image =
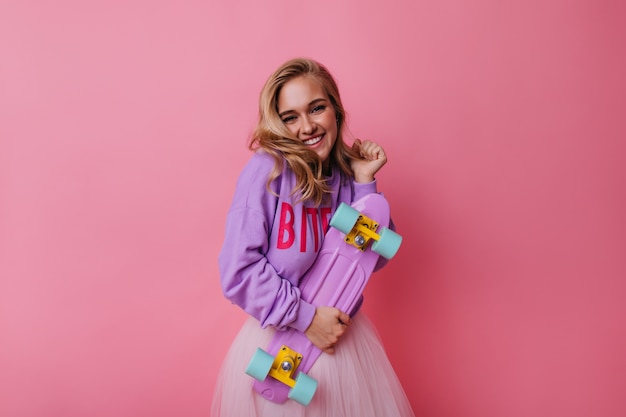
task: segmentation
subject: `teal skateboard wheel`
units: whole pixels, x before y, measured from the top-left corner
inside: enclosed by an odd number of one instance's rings
[[[300,372],[296,378],[296,382],[294,387],[289,391],[288,397],[305,406],[307,406],[311,401],[316,391],[318,384],[316,380],[301,372]]]
[[[274,357],[260,348],[257,349],[250,362],[245,372],[252,377],[260,381],[264,381],[268,374],[272,366],[274,361]]]
[[[344,203],[340,203],[342,204],[338,207],[330,221],[330,225],[345,234],[348,234],[352,229],[356,223],[360,215],[360,213],[356,210],[350,206]]]
[[[402,241],[402,237],[397,233],[387,228],[382,228],[379,235],[379,240],[375,241],[372,245],[372,250],[375,252],[388,259],[391,259],[398,251]]]

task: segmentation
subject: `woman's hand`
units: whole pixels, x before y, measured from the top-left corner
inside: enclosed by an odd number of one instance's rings
[[[333,307],[317,307],[315,315],[311,324],[305,332],[305,334],[314,345],[324,352],[331,354],[335,352],[335,345],[346,331],[351,319],[348,315]]]
[[[354,178],[357,183],[365,183],[372,182],[376,173],[378,172],[387,161],[387,158],[383,148],[377,143],[367,140],[363,141],[356,139],[352,147],[353,150],[360,155],[362,159],[351,161],[351,167],[354,173]]]

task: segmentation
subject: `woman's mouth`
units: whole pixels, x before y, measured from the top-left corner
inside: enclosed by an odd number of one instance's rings
[[[303,141],[304,144],[308,146],[311,146],[316,144],[320,142],[322,139],[324,135],[320,135]]]

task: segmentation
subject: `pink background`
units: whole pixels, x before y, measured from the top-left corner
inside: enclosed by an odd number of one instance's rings
[[[378,177],[406,242],[398,255],[367,289],[365,310],[378,327],[390,357],[418,416],[508,417],[525,416],[626,416],[626,282],[626,190],[624,10],[623,1],[518,1],[481,0],[331,1],[45,1],[1,0],[0,19],[0,415],[10,417],[207,416],[218,367],[245,315],[221,296],[216,261],[223,234],[224,220],[238,173],[250,155],[245,145],[256,118],[258,92],[269,73],[286,59],[304,54],[324,62],[338,78],[354,136],[378,140],[386,147],[391,160]]]

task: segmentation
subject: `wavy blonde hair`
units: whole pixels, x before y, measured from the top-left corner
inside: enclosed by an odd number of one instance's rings
[[[275,71],[266,82],[260,94],[259,105],[259,119],[249,145],[251,150],[263,150],[274,158],[275,164],[267,182],[268,186],[281,172],[285,161],[296,175],[296,185],[291,194],[300,193],[300,201],[312,201],[318,206],[330,192],[323,170],[323,162],[315,152],[305,147],[299,139],[293,136],[278,115],[278,97],[282,88],[288,81],[301,76],[309,77],[317,81],[327,94],[334,109],[337,119],[337,138],[329,156],[331,166],[337,166],[344,175],[352,178],[353,174],[350,164],[351,160],[359,158],[357,154],[344,143],[342,133],[346,114],[343,107],[336,82],[325,66],[313,60],[304,58],[297,58],[286,62]]]

